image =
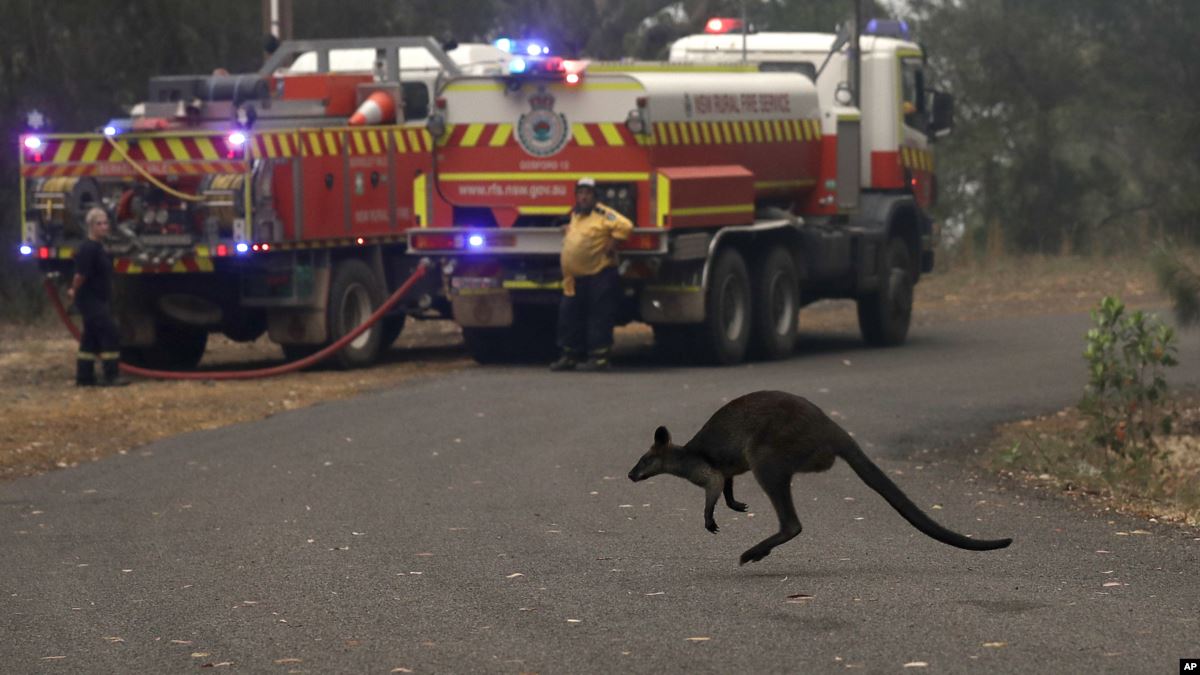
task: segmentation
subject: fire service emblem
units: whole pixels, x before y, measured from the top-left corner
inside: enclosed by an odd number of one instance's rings
[[[517,138],[520,145],[528,154],[538,157],[546,157],[556,154],[565,146],[569,136],[570,127],[564,114],[554,112],[553,107],[556,99],[544,87],[539,87],[539,91],[528,99],[532,110],[521,115],[517,125]]]

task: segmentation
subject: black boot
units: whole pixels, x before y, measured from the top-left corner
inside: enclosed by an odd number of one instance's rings
[[[130,384],[130,381],[120,376],[119,367],[119,361],[116,359],[107,359],[103,361],[104,376],[100,386],[115,387],[126,386]]]
[[[574,370],[578,364],[578,359],[574,352],[570,350],[563,350],[562,354],[559,359],[550,364],[549,369],[556,372]]]
[[[606,348],[591,351],[586,362],[578,365],[578,370],[586,372],[596,372],[607,371],[612,367],[609,358],[610,349]]]
[[[94,386],[97,384],[94,367],[94,358],[77,358],[76,386]]]

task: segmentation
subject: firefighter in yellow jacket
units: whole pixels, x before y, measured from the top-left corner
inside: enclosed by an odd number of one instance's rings
[[[596,181],[588,176],[578,180],[575,193],[576,204],[566,229],[561,256],[563,292],[558,321],[558,345],[561,350],[561,357],[550,366],[552,370],[607,370],[610,366],[609,357],[613,341],[613,326],[620,299],[620,280],[617,268],[616,243],[628,237],[632,229],[631,221],[613,209],[596,201]]]

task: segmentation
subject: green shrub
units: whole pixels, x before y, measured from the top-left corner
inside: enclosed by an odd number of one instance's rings
[[[1154,433],[1170,433],[1177,414],[1166,405],[1167,384],[1164,369],[1177,365],[1174,329],[1159,322],[1155,316],[1138,311],[1127,314],[1123,303],[1115,297],[1106,296],[1092,313],[1095,326],[1087,332],[1084,355],[1089,367],[1089,380],[1080,408],[1089,417],[1091,437],[1098,444],[1124,458],[1143,466],[1157,454]]]

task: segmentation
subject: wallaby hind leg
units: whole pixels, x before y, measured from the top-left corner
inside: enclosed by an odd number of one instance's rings
[[[786,469],[772,470],[771,465],[756,467],[754,472],[756,478],[771,501],[777,513],[780,526],[779,532],[765,539],[743,553],[740,558],[740,565],[750,562],[758,562],[769,554],[773,548],[788,541],[798,535],[802,530],[792,498],[790,486],[792,475],[791,471]]]
[[[733,477],[726,477],[724,484],[724,496],[727,506],[731,509],[740,512],[744,512],[748,510],[748,505],[744,503],[736,501],[733,494]]]

